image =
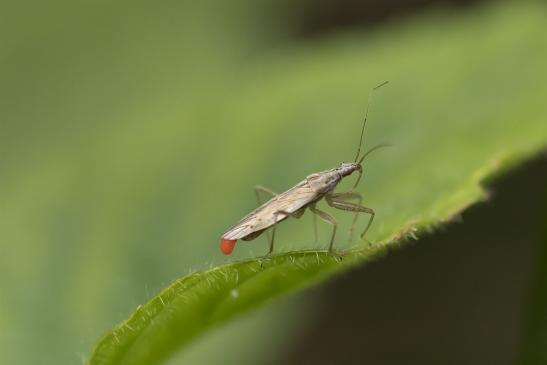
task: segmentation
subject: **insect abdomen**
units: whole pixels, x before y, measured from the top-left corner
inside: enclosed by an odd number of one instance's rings
[[[264,229],[256,231],[253,232],[246,236],[241,238],[242,240],[246,241],[250,241],[256,238],[262,234],[267,228],[264,228]]]

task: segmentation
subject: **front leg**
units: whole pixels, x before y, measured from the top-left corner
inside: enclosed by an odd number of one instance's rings
[[[366,213],[370,215],[370,217],[366,227],[360,236],[362,240],[370,227],[373,221],[375,214],[374,210],[370,208],[357,204],[352,203],[339,199],[333,197],[326,199],[327,203],[331,206],[337,209],[354,212],[359,213]]]
[[[332,206],[332,200],[342,201],[346,201],[350,199],[355,199],[358,201],[357,205],[361,206],[362,200],[362,195],[359,193],[350,191],[348,192],[336,193],[326,194],[325,198],[328,204]],[[350,245],[352,242],[353,235],[358,218],[359,212],[356,212],[352,223],[349,230],[349,234],[348,241]]]

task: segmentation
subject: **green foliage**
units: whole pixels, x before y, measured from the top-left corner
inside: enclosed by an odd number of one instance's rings
[[[93,356],[91,363],[102,364],[149,364],[157,362],[204,330],[238,314],[254,308],[270,298],[310,283],[353,263],[357,257],[364,258],[371,256],[372,252],[351,254],[340,263],[330,254],[316,251],[307,253],[301,252],[278,255],[262,263],[256,260],[224,265],[210,270],[189,275],[179,280],[164,290],[145,305],[137,309],[130,319],[103,339]]]

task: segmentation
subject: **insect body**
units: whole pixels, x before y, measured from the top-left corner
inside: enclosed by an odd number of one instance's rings
[[[356,171],[360,174],[353,188],[357,187],[363,172],[362,163],[367,155],[378,148],[386,146],[385,144],[377,145],[359,157],[368,113],[368,104],[361,132],[359,145],[354,162],[348,163],[341,163],[338,167],[309,175],[303,180],[285,192],[277,194],[266,188],[259,186],[255,188],[259,202],[259,192],[266,192],[274,197],[248,214],[221,236],[220,249],[225,254],[230,254],[233,250],[238,239],[249,241],[259,236],[268,228],[272,227],[272,234],[270,238],[270,247],[268,255],[272,253],[277,224],[289,217],[300,218],[307,208],[318,217],[333,226],[329,247],[329,251],[332,251],[336,229],[336,220],[330,215],[316,207],[316,203],[323,198],[331,207],[356,213],[350,232],[350,240],[359,213],[369,214],[369,220],[361,235],[362,239],[372,223],[375,214],[372,209],[361,205],[362,198],[360,193],[351,191],[339,193],[334,192],[335,188],[343,178],[348,176]],[[369,98],[369,102],[372,91],[388,83],[384,83],[372,89]],[[357,199],[357,203],[349,201]]]

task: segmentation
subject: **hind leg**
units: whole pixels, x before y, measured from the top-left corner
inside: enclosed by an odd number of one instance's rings
[[[300,209],[292,213],[281,210],[274,213],[275,218],[275,222],[272,227],[272,234],[270,238],[270,247],[268,253],[264,256],[266,257],[270,255],[273,251],[275,235],[276,231],[276,227],[278,223],[278,219],[276,218],[280,215],[283,215],[291,217],[298,219],[303,215],[304,211],[304,209]]]

